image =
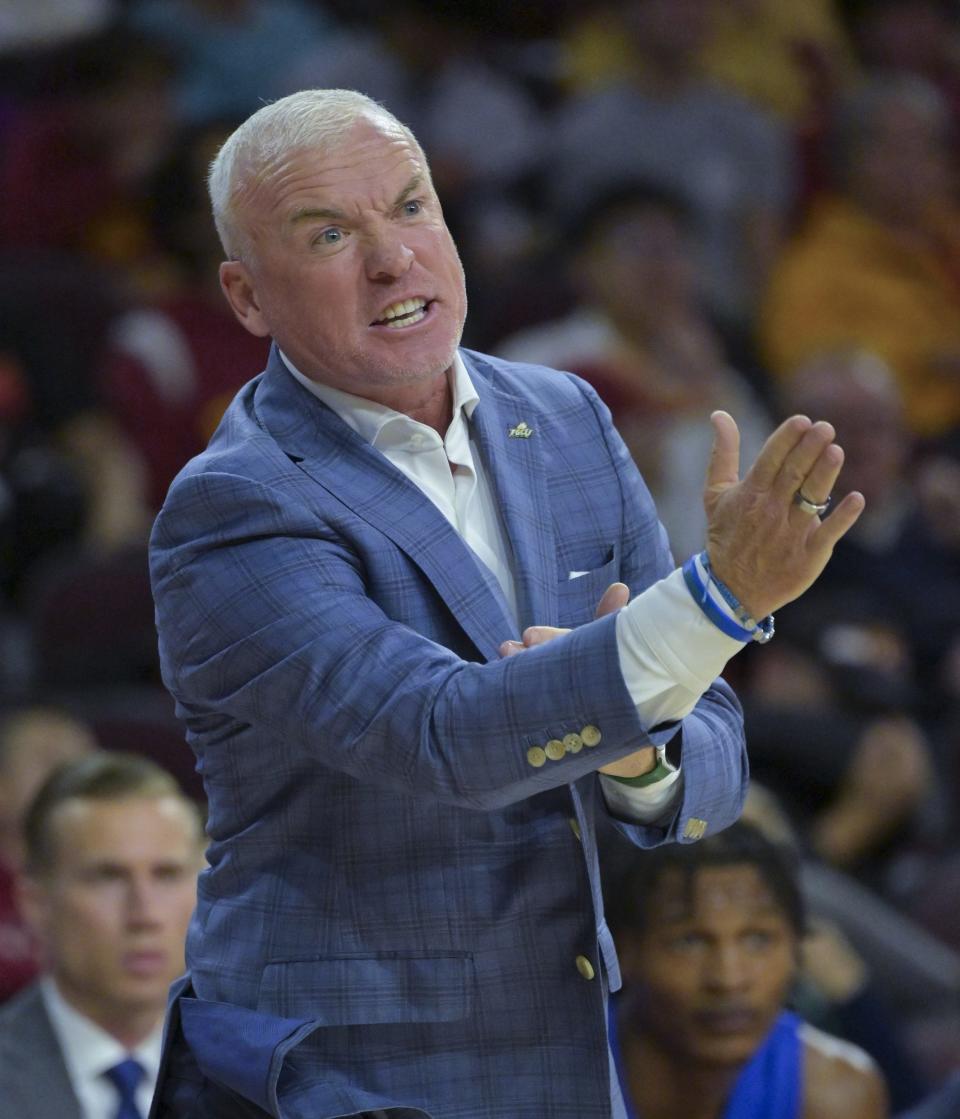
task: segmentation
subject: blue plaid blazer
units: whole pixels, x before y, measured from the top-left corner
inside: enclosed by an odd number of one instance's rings
[[[163,672],[185,724],[208,795],[210,848],[188,941],[188,979],[174,995],[167,1033],[167,1063],[193,1061],[197,1083],[213,1080],[277,1119],[320,1119],[372,1111],[440,1119],[609,1119],[610,1093],[605,1013],[606,992],[620,986],[616,956],[603,915],[596,840],[597,815],[606,813],[595,769],[642,746],[682,736],[683,802],[663,828],[615,825],[640,848],[721,829],[738,815],[747,778],[741,716],[732,692],[718,680],[679,727],[643,727],[619,674],[614,618],[592,621],[602,590],[618,579],[638,593],[674,566],[648,492],[594,391],[570,375],[462,351],[480,399],[471,421],[513,554],[522,623],[574,627],[569,637],[503,661],[498,644],[518,634],[495,580],[421,491],[288,374],[278,356],[233,401],[208,448],[176,478],[153,532],[151,560]],[[572,734],[569,749],[556,761],[533,748]]]

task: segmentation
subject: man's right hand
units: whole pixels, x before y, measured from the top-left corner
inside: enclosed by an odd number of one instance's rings
[[[866,503],[859,492],[848,493],[825,520],[796,504],[798,491],[811,503],[823,503],[832,491],[843,462],[843,451],[835,442],[833,425],[795,414],[776,428],[743,478],[739,479],[739,429],[730,414],[719,410],[710,417],[714,428],[714,443],[705,485],[704,501],[707,517],[707,550],[715,576],[726,585],[755,619],[763,618],[800,595],[819,577],[837,542],[858,519]]]

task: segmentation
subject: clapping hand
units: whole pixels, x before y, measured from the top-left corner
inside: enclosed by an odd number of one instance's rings
[[[719,410],[710,417],[714,428],[714,443],[705,483],[704,501],[707,517],[707,549],[714,574],[729,588],[754,618],[762,618],[801,595],[821,574],[837,542],[859,518],[866,502],[857,491],[849,493],[823,520],[814,507],[826,505],[843,463],[843,451],[835,442],[833,425],[798,415],[790,417],[774,431],[743,478],[739,477],[739,429],[730,414]]]

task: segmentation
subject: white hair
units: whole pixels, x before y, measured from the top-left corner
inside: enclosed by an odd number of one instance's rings
[[[311,89],[297,92],[265,106],[250,116],[227,138],[209,167],[208,186],[214,221],[223,247],[229,259],[240,259],[250,248],[233,212],[233,199],[244,184],[261,169],[286,151],[310,147],[333,147],[361,119],[378,120],[401,132],[427,164],[421,147],[411,131],[378,102],[358,91],[342,89]]]

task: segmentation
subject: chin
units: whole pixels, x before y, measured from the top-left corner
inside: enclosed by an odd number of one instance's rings
[[[717,1066],[739,1066],[748,1062],[764,1039],[755,1037],[742,1035],[735,1037],[716,1038],[712,1037],[701,1037],[694,1039],[690,1055],[700,1063]]]

